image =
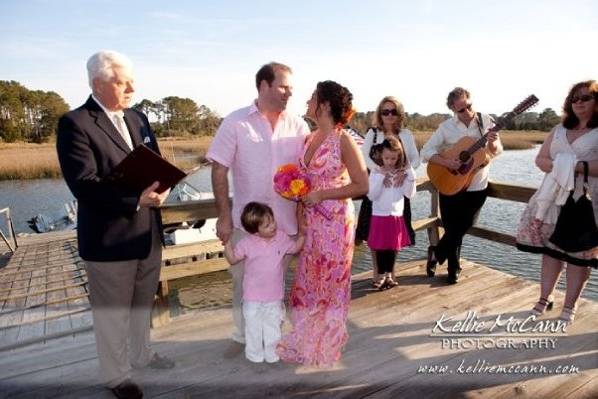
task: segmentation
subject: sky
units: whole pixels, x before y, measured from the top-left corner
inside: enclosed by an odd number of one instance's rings
[[[470,90],[475,110],[498,114],[508,111],[530,93],[540,98],[536,111],[551,108],[559,113],[568,90],[577,81],[598,78],[598,1],[593,0],[409,1],[261,1],[191,0],[187,1],[61,0],[0,0],[0,80],[16,80],[30,89],[58,92],[73,109],[83,103],[89,94],[85,65],[88,57],[100,49],[112,49],[128,55],[133,61],[136,86],[135,103],[145,98],[155,101],[167,96],[188,97],[224,116],[235,109],[249,105],[256,96],[254,77],[260,66],[270,61],[282,62],[292,67],[294,91],[289,107],[291,113],[304,114],[306,102],[319,80],[334,80],[351,89],[357,111],[374,110],[381,98],[389,94],[397,97],[409,113],[448,113],[445,103],[448,92],[458,85]]]

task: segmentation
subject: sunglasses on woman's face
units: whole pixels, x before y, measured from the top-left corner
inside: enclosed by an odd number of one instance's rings
[[[381,115],[384,116],[397,116],[398,114],[397,110],[395,109],[385,109],[381,111]]]
[[[586,94],[578,96],[573,96],[571,99],[571,103],[577,103],[578,101],[585,102],[591,101],[594,97],[593,95],[589,94]]]
[[[462,113],[466,111],[467,110],[471,110],[472,108],[472,104],[467,104],[465,107],[456,111],[458,113]]]

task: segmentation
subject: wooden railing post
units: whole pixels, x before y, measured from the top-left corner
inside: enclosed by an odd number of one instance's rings
[[[440,221],[439,198],[439,193],[436,188],[432,187],[430,190],[431,200],[430,202],[431,206],[431,210],[430,217],[438,218],[436,219]],[[428,237],[430,245],[436,246],[440,239],[439,224],[437,223],[427,229]]]
[[[0,209],[0,213],[5,214],[8,232],[7,231],[8,239],[0,229],[0,236],[7,246],[10,251],[14,253],[18,247],[17,237],[14,231],[14,228],[10,214],[10,208],[4,208]],[[14,244],[14,249],[11,244],[10,245],[11,240]]]

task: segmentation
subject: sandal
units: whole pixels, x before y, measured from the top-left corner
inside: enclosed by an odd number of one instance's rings
[[[566,307],[563,307],[562,311],[559,317],[559,320],[563,321],[568,325],[573,323],[576,313],[576,309],[575,307],[573,308],[565,306]]]
[[[387,278],[386,281],[387,288],[393,288],[397,286],[398,286],[399,283],[393,279],[391,278]]]
[[[384,279],[382,279],[377,281],[373,280],[371,286],[372,284],[372,288],[378,289],[383,285],[384,281]]]
[[[532,315],[539,316],[542,315],[547,309],[548,311],[552,310],[554,302],[552,297],[547,298],[549,299],[541,298],[540,298],[531,311]]]

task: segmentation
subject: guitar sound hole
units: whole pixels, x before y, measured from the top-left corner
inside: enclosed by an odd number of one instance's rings
[[[459,160],[464,163],[468,161],[470,159],[470,155],[469,152],[465,151],[462,151],[459,155]]]

